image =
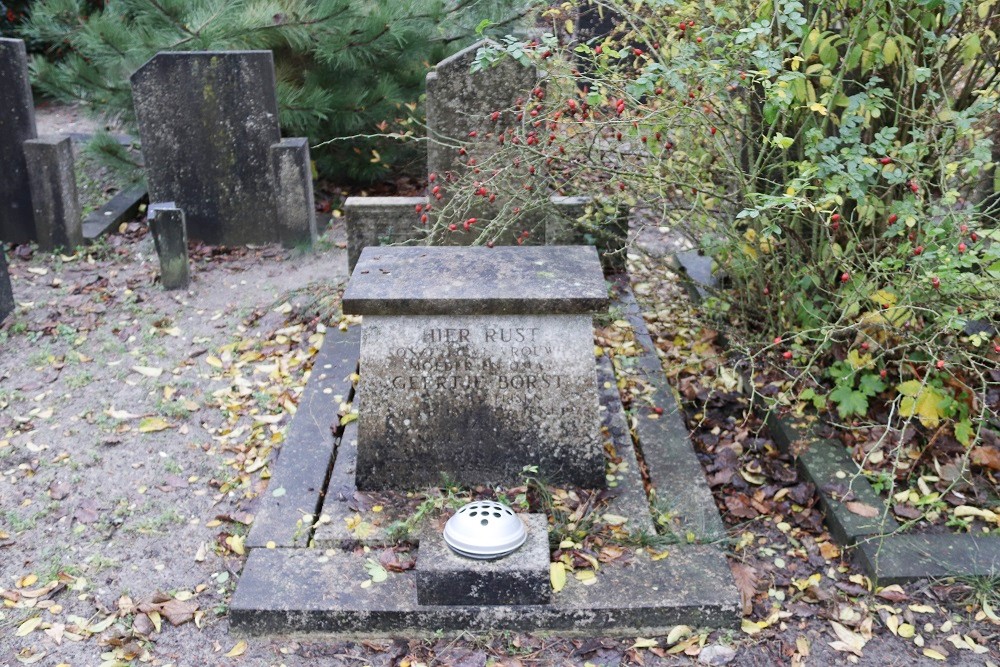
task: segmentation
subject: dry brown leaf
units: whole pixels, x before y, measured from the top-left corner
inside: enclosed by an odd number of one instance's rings
[[[753,600],[758,582],[758,578],[757,571],[751,566],[741,563],[733,563],[731,567],[737,588],[739,590],[742,610],[743,615],[748,615],[752,612]]]
[[[879,511],[876,507],[857,501],[849,501],[843,504],[849,511],[857,515],[867,518],[874,518],[879,515]]]

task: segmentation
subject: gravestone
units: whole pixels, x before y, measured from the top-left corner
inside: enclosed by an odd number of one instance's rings
[[[607,293],[596,249],[584,246],[555,247],[417,247],[365,248],[343,297],[344,313],[363,315],[359,392],[364,395],[358,418],[357,484],[360,489],[409,488],[439,485],[443,476],[465,485],[521,483],[526,465],[537,465],[541,479],[588,488],[604,486],[605,462],[600,438],[591,313],[606,306]]]
[[[41,137],[24,142],[23,149],[28,169],[31,197],[33,204],[36,236],[40,248],[49,252],[60,247],[67,250],[83,245],[82,216],[77,189],[72,143],[70,137],[65,135]]]
[[[0,247],[0,324],[14,310],[14,302],[8,267],[3,249],[4,248]]]
[[[291,179],[311,179],[310,169],[286,169],[293,159],[308,159],[308,152],[281,143],[273,59],[270,51],[158,53],[130,78],[152,201],[172,201],[185,212],[189,236],[213,244],[256,244],[283,240],[281,229],[306,229],[309,236],[309,219],[288,220],[293,211],[300,217],[314,215],[311,183],[292,187]],[[282,205],[289,207],[279,219],[275,190],[280,188]],[[274,183],[273,160],[286,165],[277,172],[282,182]]]
[[[165,290],[183,289],[189,285],[189,262],[185,215],[183,210],[176,208],[170,203],[158,203],[150,205],[150,227],[161,268],[161,284]]]
[[[26,162],[23,150],[24,142],[37,136],[34,113],[34,104],[28,74],[26,51],[23,40],[0,38],[0,240],[13,243],[25,243],[36,239],[34,216]]]

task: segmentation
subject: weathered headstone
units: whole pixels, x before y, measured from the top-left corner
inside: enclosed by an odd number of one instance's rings
[[[37,136],[34,113],[34,104],[28,74],[26,51],[23,40],[0,38],[0,240],[15,243],[24,243],[36,239],[34,216],[26,162],[23,151],[24,142]]]
[[[29,177],[37,240],[40,248],[50,251],[58,248],[71,249],[83,244],[82,217],[76,183],[72,143],[69,136],[49,136],[25,141],[23,146]]]
[[[428,197],[348,197],[344,203],[348,248],[348,271],[353,271],[363,248],[370,246],[389,245],[414,241],[427,236],[426,226],[420,223],[422,212],[428,204]]]
[[[344,313],[363,314],[359,391],[365,396],[359,415],[357,482],[361,489],[408,488],[439,484],[444,476],[463,484],[515,484],[522,481],[524,465],[537,465],[542,479],[591,488],[605,485],[605,462],[598,430],[598,409],[591,313],[606,306],[607,294],[597,254],[593,246],[484,248],[408,247],[365,248],[343,298]]]
[[[440,197],[433,204],[446,218],[450,218],[447,208],[454,192],[450,182],[450,175],[457,177],[467,173],[471,158],[482,164],[496,149],[497,142],[480,140],[490,136],[497,136],[519,125],[517,106],[518,100],[524,105],[531,101],[531,92],[538,84],[538,73],[533,66],[523,66],[511,58],[504,58],[494,65],[472,72],[478,51],[490,44],[484,40],[476,43],[440,62],[426,77],[426,108],[428,141],[427,174],[435,174]],[[544,243],[543,223],[535,216],[524,216],[517,231],[527,230],[529,235],[520,242],[533,245]],[[452,245],[470,245],[480,233],[476,228],[466,231],[460,226],[433,240]],[[468,214],[483,220],[495,218],[500,205],[481,201]],[[499,244],[515,244],[517,237],[512,231],[498,239]],[[462,151],[462,147],[468,143],[473,152]],[[448,219],[446,223],[463,221]]]
[[[186,288],[189,282],[189,266],[185,214],[181,209],[169,205],[155,204],[150,207],[155,208],[150,219],[150,228],[161,267],[161,283],[164,289],[169,290]]]
[[[14,310],[14,303],[12,289],[9,275],[9,271],[4,252],[2,247],[0,247],[0,323]]]
[[[304,138],[287,138],[271,147],[271,175],[275,188],[279,238],[285,247],[305,246],[310,247],[314,244],[317,236],[311,165],[308,141]]]
[[[208,243],[247,244],[281,241],[281,228],[309,226],[308,220],[291,222],[278,217],[272,167],[272,146],[281,145],[273,59],[271,51],[233,51],[225,52],[159,52],[131,77],[132,89],[152,201],[172,201],[185,212],[189,235]],[[283,181],[280,188],[284,206],[293,194],[308,200],[294,204],[294,211],[312,210],[311,185],[293,188]],[[282,180],[293,175],[291,171],[282,171]]]

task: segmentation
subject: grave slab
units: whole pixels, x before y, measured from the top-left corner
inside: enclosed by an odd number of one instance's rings
[[[360,328],[355,326],[344,332],[334,329],[327,331],[323,344],[316,357],[297,410],[285,433],[285,440],[270,467],[271,477],[268,488],[262,499],[246,542],[248,547],[266,546],[269,542],[280,547],[305,546],[309,540],[309,527],[319,510],[338,440],[331,427],[335,425],[339,402],[349,400],[352,384],[349,376],[356,370],[358,356]]]
[[[526,525],[527,537],[525,544],[512,554],[498,560],[488,561],[474,560],[458,555],[447,546],[440,531],[428,531],[421,540],[415,571],[418,604],[424,605],[535,605],[548,603],[551,595],[547,516],[541,514],[519,515]]]
[[[25,243],[37,239],[26,159],[23,150],[23,142],[37,137],[32,91],[30,85],[25,44],[20,39],[0,38],[0,89],[3,101],[0,107],[0,163],[3,167],[3,176],[0,180],[0,240],[12,243]]]
[[[229,610],[232,628],[251,634],[305,632],[376,635],[382,634],[429,636],[439,632],[553,631],[561,634],[630,636],[664,634],[679,623],[699,627],[737,627],[740,621],[739,599],[725,555],[710,546],[678,545],[665,559],[654,561],[640,549],[628,566],[602,566],[594,584],[586,585],[569,576],[565,588],[552,596],[550,604],[489,606],[421,605],[418,601],[414,572],[390,573],[387,580],[362,589],[361,584],[369,578],[365,569],[367,553],[313,549],[251,549]]]
[[[172,201],[186,213],[189,237],[211,244],[248,244],[280,241],[275,200],[270,168],[270,147],[280,142],[274,65],[271,51],[224,51],[216,52],[160,52],[145,64],[130,78],[150,191],[150,201]]]
[[[69,250],[83,244],[82,216],[77,189],[72,144],[69,136],[48,136],[25,141],[23,146],[31,190],[37,239],[40,248],[49,251],[59,248]]]
[[[1000,537],[953,534],[898,534],[881,537],[870,537],[859,543],[855,552],[858,559],[866,571],[880,586],[908,583],[917,580],[959,576],[970,577],[996,577],[1000,571]]]

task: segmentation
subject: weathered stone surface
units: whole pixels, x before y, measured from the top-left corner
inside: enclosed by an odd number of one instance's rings
[[[517,99],[527,100],[538,83],[538,76],[534,67],[524,67],[511,58],[504,58],[496,65],[477,72],[471,71],[477,52],[488,42],[480,41],[440,62],[426,77],[426,107],[428,143],[428,173],[438,175],[441,200],[435,200],[435,216],[444,216],[435,229],[434,244],[449,245],[471,245],[481,233],[475,226],[466,232],[460,224],[470,216],[484,221],[495,218],[501,204],[478,200],[469,210],[457,211],[450,206],[455,190],[449,183],[449,174],[454,174],[458,180],[467,169],[468,161],[474,158],[480,165],[488,162],[496,147],[495,141],[485,140],[488,133],[498,134],[518,125],[516,106]],[[496,245],[514,245],[521,230],[530,234],[520,242],[526,245],[544,244],[544,221],[539,215],[522,215],[516,226],[492,237]],[[448,223],[459,223],[457,230],[447,230]],[[494,111],[502,112],[495,122],[491,116]],[[464,145],[466,149],[465,155],[459,152]],[[502,173],[501,179],[512,178]]]
[[[817,489],[821,504],[825,512],[827,524],[834,539],[841,544],[850,545],[866,537],[891,533],[899,527],[897,522],[887,511],[885,503],[873,489],[844,445],[840,441],[819,439],[811,442],[798,455],[798,466]],[[851,511],[844,504],[847,500],[865,505],[877,511],[879,516],[869,518]]]
[[[307,138],[286,138],[271,147],[271,176],[274,184],[279,235],[282,244],[287,248],[301,246],[312,247],[317,236],[315,209],[313,194],[312,171],[308,142]]]
[[[0,246],[0,324],[14,310],[14,302],[8,267],[4,251]]]
[[[609,300],[595,249],[589,246],[563,246],[559,247],[482,247],[464,248],[416,247],[365,248],[344,295],[343,312],[366,315],[504,314],[513,315],[538,313],[557,314],[591,312],[605,307]]]
[[[37,239],[26,161],[23,151],[23,143],[37,136],[33,101],[28,72],[26,50],[23,40],[0,38],[0,240],[13,243],[24,243]]]
[[[872,537],[859,544],[855,552],[858,559],[868,574],[881,586],[906,583],[921,579],[934,579],[957,576],[968,577],[996,577],[1000,570],[1000,537],[962,534],[900,534],[881,537]]]
[[[270,51],[231,51],[227,52],[166,52],[157,54],[132,76],[132,89],[152,201],[172,201],[186,213],[189,237],[215,244],[241,244],[279,241],[276,207],[270,172],[270,147],[280,141],[273,58]]]
[[[630,290],[624,290],[615,301],[631,324],[636,347],[641,351],[632,373],[648,388],[633,406],[635,417],[634,423],[640,449],[656,499],[672,518],[670,529],[684,539],[690,534],[700,541],[717,541],[725,538],[726,532],[700,463],[697,458],[678,403],[665,375],[640,309]]]
[[[348,251],[348,271],[353,272],[364,247],[412,243],[426,238],[426,230],[421,229],[420,218],[422,214],[417,212],[418,207],[423,211],[428,203],[427,197],[347,197],[343,206],[346,224]]]
[[[440,485],[444,475],[464,484],[518,484],[525,465],[538,465],[542,479],[585,487],[604,486],[605,463],[598,431],[591,316],[585,315],[364,316],[359,389],[365,398],[359,413],[358,487],[362,489],[403,488]]]
[[[349,376],[356,370],[359,353],[360,327],[351,327],[345,333],[335,329],[328,329],[293,419],[287,428],[284,441],[271,468],[271,477],[268,488],[255,511],[255,519],[246,542],[247,547],[265,546],[270,542],[279,547],[307,546],[310,535],[310,527],[318,512],[327,478],[337,446],[332,428],[335,424],[338,405],[350,399],[352,384]]]
[[[162,207],[155,210],[150,221],[150,227],[161,268],[161,284],[164,289],[169,290],[186,288],[189,283],[189,264],[185,214],[181,209]]]
[[[147,189],[143,184],[117,193],[112,199],[103,206],[89,214],[82,222],[82,232],[84,240],[89,242],[113,230],[117,229],[120,224],[131,220],[138,214],[140,206],[148,201]]]
[[[68,250],[83,244],[82,225],[82,216],[76,184],[73,152],[71,140],[68,136],[51,136],[25,141],[23,147],[31,191],[37,239],[40,248],[49,251],[59,248]]]
[[[435,631],[555,631],[565,634],[637,636],[664,633],[679,623],[698,627],[733,627],[739,624],[739,600],[725,556],[715,548],[696,545],[678,545],[667,558],[655,562],[640,550],[628,566],[603,566],[594,584],[586,586],[569,576],[565,589],[553,595],[549,605],[471,606],[425,606],[418,604],[414,572],[390,573],[386,581],[362,589],[366,554],[299,549],[252,549],[230,607],[230,621],[235,629],[255,633],[273,632],[398,633],[433,635]]]
[[[448,547],[439,531],[434,531],[424,535],[419,548],[416,569],[417,600],[420,605],[534,605],[548,603],[551,595],[548,534],[548,521],[544,514],[518,515],[526,523],[527,541],[515,552],[501,559],[491,561],[475,560],[458,555]]]

